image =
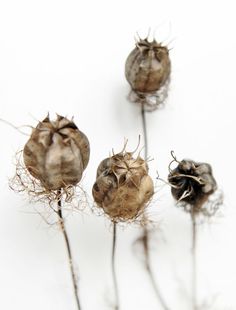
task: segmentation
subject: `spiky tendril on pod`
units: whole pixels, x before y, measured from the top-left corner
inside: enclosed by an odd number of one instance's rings
[[[125,76],[131,87],[132,91],[130,95],[131,101],[137,102],[145,106],[146,110],[151,111],[157,109],[159,105],[163,103],[167,96],[169,80],[170,79],[171,65],[168,48],[155,40],[149,42],[148,38],[141,39],[136,43],[136,47],[130,53],[126,61],[125,68]]]
[[[171,189],[173,197],[178,201],[176,202],[182,202],[185,206],[188,205],[192,208],[194,208],[196,212],[201,212],[202,208],[204,204],[208,200],[209,196],[215,192],[217,188],[217,185],[212,173],[212,169],[210,165],[206,163],[201,163],[193,161],[194,160],[185,159],[180,161],[175,169],[170,171],[168,178],[168,180],[171,185]]]
[[[94,199],[98,207],[102,208],[107,215],[115,222],[122,221],[128,221],[136,219],[144,210],[146,205],[153,195],[154,193],[154,188],[152,179],[148,174],[148,165],[139,155],[137,158],[133,158],[133,153],[123,151],[103,160],[98,167],[96,180],[92,191]]]

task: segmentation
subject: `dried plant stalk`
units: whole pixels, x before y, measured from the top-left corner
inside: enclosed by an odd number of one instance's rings
[[[92,191],[94,199],[98,207],[103,209],[113,223],[113,234],[112,257],[112,271],[116,302],[115,309],[119,310],[119,296],[115,266],[116,232],[117,222],[128,222],[136,220],[140,216],[142,215],[147,204],[153,195],[154,191],[153,181],[148,174],[148,166],[145,160],[140,157],[134,158],[132,152],[126,152],[124,148],[121,152],[103,160],[98,167],[97,172],[97,177]]]
[[[198,310],[197,301],[197,224],[196,220],[198,215],[210,216],[214,215],[217,209],[213,209],[214,212],[207,212],[203,205],[207,205],[210,194],[211,195],[216,191],[217,185],[212,173],[212,169],[210,165],[206,163],[201,163],[185,159],[179,162],[172,153],[174,160],[170,163],[175,162],[179,163],[174,170],[170,170],[168,180],[171,186],[171,191],[173,196],[184,208],[191,215],[192,231],[192,304],[193,310]],[[215,205],[219,207],[219,203]]]
[[[70,243],[66,229],[62,211],[62,200],[65,196],[65,202],[69,203],[73,200],[76,186],[81,179],[89,160],[90,151],[89,142],[85,134],[80,131],[73,121],[58,115],[56,121],[51,121],[48,115],[43,121],[39,122],[37,126],[33,129],[30,137],[24,148],[23,153],[24,165],[19,159],[16,169],[16,175],[12,182],[11,187],[17,191],[24,191],[28,193],[30,197],[38,201],[47,201],[52,209],[57,215],[59,219],[59,223],[65,240],[67,250],[73,285],[77,309],[81,310],[78,294],[78,286],[73,263]],[[52,206],[56,201],[57,209]]]
[[[115,297],[115,301],[116,301],[114,309],[117,310],[121,309],[120,308],[119,295],[118,283],[117,278],[115,265],[116,249],[117,231],[117,223],[115,222],[113,222],[113,233],[112,250],[112,274],[114,287]]]
[[[192,302],[193,310],[197,310],[198,309],[197,304],[197,233],[196,218],[194,210],[194,208],[192,208],[191,213],[192,231]]]
[[[72,278],[74,293],[76,303],[78,310],[82,309],[81,308],[81,307],[78,295],[78,290],[77,279],[74,266],[72,257],[72,253],[70,243],[66,229],[65,224],[64,217],[63,217],[61,200],[60,198],[58,201],[58,207],[57,214],[58,212],[59,221],[62,233],[63,233],[64,238],[67,250],[69,263]]]
[[[147,125],[146,124],[145,111],[153,111],[163,104],[167,96],[171,70],[171,65],[168,48],[159,43],[154,39],[149,42],[148,37],[144,39],[138,38],[140,39],[136,42],[136,46],[130,53],[126,61],[125,68],[125,76],[130,85],[132,90],[129,97],[132,102],[138,102],[141,106],[141,110],[143,130],[145,145],[145,160],[147,160],[148,152]],[[145,265],[155,292],[158,299],[165,310],[168,310],[168,307],[158,288],[154,278],[150,262],[149,235],[148,225],[144,223],[143,234],[141,238],[143,245],[145,256]],[[144,218],[143,222],[146,223],[146,219]]]
[[[143,244],[145,259],[145,265],[152,285],[155,293],[160,303],[165,310],[169,310],[169,307],[168,307],[164,298],[155,280],[151,266],[150,257],[150,250],[149,241],[150,237],[149,234],[149,230],[147,226],[147,224],[144,224],[143,233],[142,237],[141,238]],[[141,109],[142,120],[143,132],[145,147],[145,159],[147,159],[148,155],[148,140],[147,131],[146,118],[144,106],[142,106]],[[147,222],[144,218],[144,223],[146,222]]]

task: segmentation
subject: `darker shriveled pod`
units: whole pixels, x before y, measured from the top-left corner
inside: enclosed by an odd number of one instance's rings
[[[153,181],[148,174],[148,167],[146,162],[141,157],[133,158],[132,153],[122,152],[105,159],[100,164],[97,170],[97,177],[92,191],[94,199],[98,206],[102,208],[107,215],[114,221],[125,221],[135,219],[144,209],[147,203],[153,195],[154,191]]]
[[[81,180],[83,172],[85,169],[88,163],[90,151],[89,142],[86,136],[77,127],[73,121],[58,115],[56,121],[51,121],[48,116],[33,129],[31,136],[24,148],[23,154],[24,158],[25,166],[32,176],[39,180],[44,188],[48,190],[58,190],[69,185],[76,185]]]
[[[206,201],[211,194],[217,189],[217,185],[212,173],[212,169],[210,165],[206,163],[199,163],[192,160],[182,160],[175,169],[171,171],[168,177],[168,182],[172,185],[172,189],[171,189],[173,197],[178,201],[185,202],[193,206],[201,208],[202,204]]]

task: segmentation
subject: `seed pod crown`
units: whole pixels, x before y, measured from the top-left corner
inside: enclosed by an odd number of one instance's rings
[[[97,177],[92,191],[94,199],[98,206],[102,208],[107,215],[114,221],[126,221],[135,219],[144,209],[154,192],[153,182],[151,178],[148,174],[148,167],[146,162],[141,157],[133,158],[133,153],[127,152],[121,152],[103,160],[98,167],[97,172]]]
[[[178,165],[175,169],[171,171],[168,177],[168,181],[172,186],[171,190],[173,196],[177,201],[181,201],[197,207],[201,208],[204,202],[206,202],[208,198],[216,189],[217,185],[212,173],[212,169],[210,165],[206,163],[201,163],[190,160],[185,159],[178,163]]]
[[[141,39],[137,42],[136,46],[133,50],[129,55],[126,61],[125,70],[125,74],[127,80],[131,86],[132,90],[136,92],[145,93],[155,92],[159,90],[165,83],[168,79],[170,75],[170,68],[171,68],[168,48],[162,45],[155,40],[149,42],[147,38],[145,39]]]
[[[30,137],[24,148],[23,153],[24,162],[27,169],[32,176],[40,181],[43,187],[47,190],[58,190],[69,185],[76,185],[81,180],[83,172],[88,163],[90,151],[89,142],[86,136],[77,127],[73,121],[58,115],[56,121],[51,121],[48,116],[34,128]]]

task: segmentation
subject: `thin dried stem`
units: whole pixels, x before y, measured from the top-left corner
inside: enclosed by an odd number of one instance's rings
[[[8,121],[0,118],[0,122],[2,122],[8,125],[16,130],[20,133],[24,135],[28,136],[30,135],[20,130],[21,127],[28,127],[33,128],[30,126],[20,126],[18,127],[14,125]]]
[[[72,278],[74,293],[75,298],[77,307],[78,310],[81,310],[80,301],[79,302],[78,291],[77,280],[75,270],[73,263],[72,256],[71,248],[67,232],[65,227],[65,223],[62,212],[61,197],[58,200],[58,211],[57,211],[59,218],[60,225],[64,238],[66,245],[68,256],[69,264]]]
[[[147,159],[148,155],[148,145],[147,130],[146,119],[146,115],[144,106],[143,104],[141,108],[142,122],[143,129],[144,141],[145,146],[144,150],[144,154],[145,160]]]
[[[149,231],[147,226],[145,223],[143,230],[143,235],[142,239],[144,251],[145,259],[145,266],[147,271],[152,285],[156,295],[164,310],[169,310],[169,308],[166,303],[158,287],[153,274],[153,271],[151,267],[150,257],[149,236]],[[142,119],[142,123],[144,139],[145,148],[144,151],[145,160],[147,160],[148,154],[148,145],[147,130],[145,110],[145,109],[143,104],[141,110]]]
[[[149,233],[147,228],[145,224],[144,229],[143,242],[145,257],[145,266],[149,276],[151,284],[152,284],[154,291],[158,299],[164,310],[169,310],[169,308],[166,303],[163,297],[155,280],[152,269],[151,268],[150,260],[149,241]]]
[[[121,309],[120,308],[119,303],[119,293],[117,281],[117,278],[115,266],[115,262],[116,246],[116,238],[117,224],[114,220],[113,225],[113,234],[112,251],[112,273],[113,281],[115,296],[115,305],[114,309],[117,310]]]
[[[193,207],[192,206],[191,213],[192,231],[192,304],[193,310],[197,310],[197,275],[196,256],[196,247],[197,235],[196,216],[195,208]]]

